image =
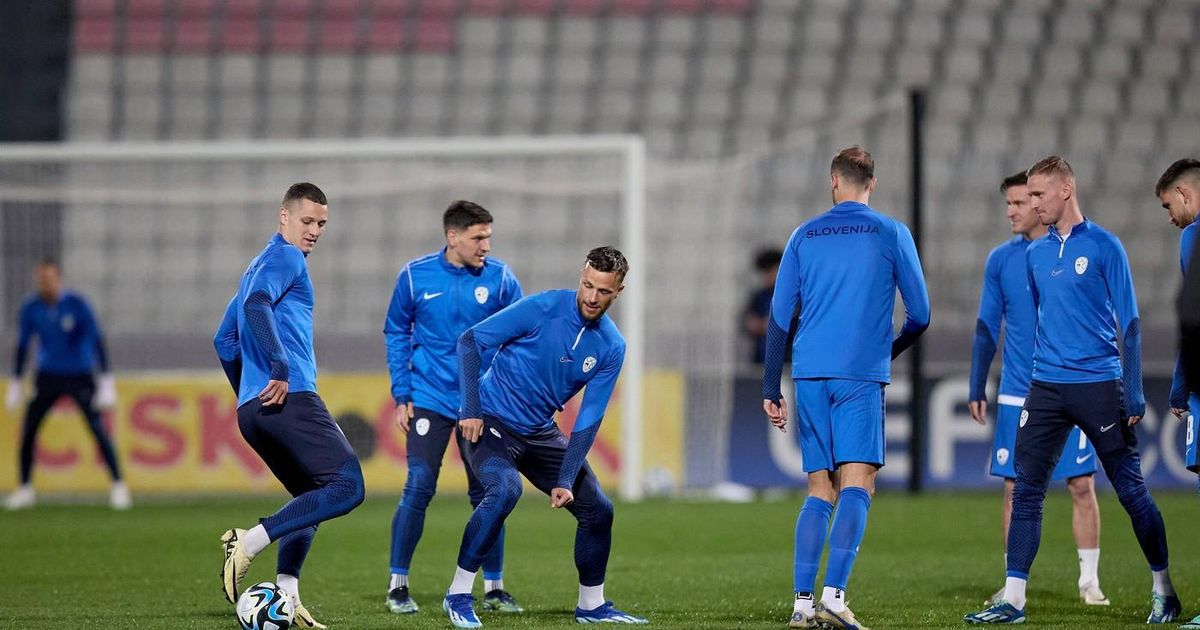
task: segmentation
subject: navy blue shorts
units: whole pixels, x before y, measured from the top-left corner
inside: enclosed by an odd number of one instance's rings
[[[264,407],[259,399],[253,399],[237,409],[239,428],[244,439],[262,459],[291,495],[296,496],[324,486],[342,467],[347,460],[357,457],[345,436],[318,395],[313,392],[288,393],[283,405]]]
[[[1136,439],[1133,428],[1128,426],[1128,418],[1124,409],[1122,384],[1119,380],[1088,383],[1047,383],[1034,381],[1018,422],[1015,456],[1017,476],[1036,482],[1048,481],[1051,472],[1058,462],[1072,428],[1078,426],[1091,442],[1100,461],[1107,466],[1123,453],[1136,448]]]
[[[542,432],[527,436],[520,435],[507,429],[501,420],[485,417],[483,434],[475,444],[468,443],[468,455],[473,468],[479,471],[484,463],[494,460],[515,468],[538,489],[548,494],[556,487],[559,473],[566,451],[568,439],[556,426]],[[585,461],[571,490],[575,500],[574,509],[593,505],[602,495],[597,478]]]

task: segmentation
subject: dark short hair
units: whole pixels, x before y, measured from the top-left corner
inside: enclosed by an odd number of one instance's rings
[[[1028,175],[1024,170],[1004,178],[1000,187],[1000,192],[1006,193],[1009,188],[1017,186],[1024,186],[1028,184]]]
[[[855,145],[842,150],[833,158],[831,166],[831,173],[835,173],[846,179],[851,183],[860,187],[865,186],[874,178],[874,162],[870,153],[860,146]]]
[[[1073,169],[1065,159],[1057,155],[1052,155],[1042,159],[1036,163],[1027,170],[1027,177],[1031,177],[1034,175],[1055,175],[1073,180],[1075,176]]]
[[[629,268],[628,262],[622,253],[612,246],[604,246],[595,248],[588,252],[585,263],[597,271],[608,273],[615,273],[619,282],[623,282]]]
[[[493,224],[493,217],[488,210],[473,202],[462,200],[456,200],[449,205],[443,215],[443,228],[445,233],[451,230],[462,231],[478,224]]]
[[[61,272],[61,265],[58,259],[53,257],[45,257],[39,261],[37,267],[52,267]]]
[[[754,259],[754,266],[757,271],[766,271],[779,266],[782,259],[783,252],[777,248],[771,247],[758,250]]]
[[[287,206],[290,202],[298,200],[306,199],[320,205],[328,205],[326,196],[320,188],[313,184],[308,182],[302,182],[291,185],[286,192],[282,201],[282,205]]]
[[[1177,161],[1170,165],[1158,180],[1155,186],[1155,195],[1159,196],[1178,181],[1182,177],[1187,174],[1194,175],[1200,175],[1200,160],[1192,158],[1184,158]]]

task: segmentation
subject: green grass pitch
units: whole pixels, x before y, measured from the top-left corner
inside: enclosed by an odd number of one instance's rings
[[[220,531],[232,526],[245,526],[279,506],[280,498],[143,501],[124,514],[98,506],[44,505],[30,511],[0,514],[0,628],[237,628],[232,608],[219,593]],[[620,607],[650,618],[653,628],[785,628],[791,605],[792,532],[800,497],[744,505],[661,501],[617,506],[614,543],[605,592]],[[848,601],[862,622],[873,628],[965,628],[960,617],[979,606],[1003,581],[999,518],[1000,492],[909,496],[884,492],[875,497],[866,536],[848,590]],[[393,498],[373,497],[352,514],[322,526],[302,576],[301,597],[316,617],[334,629],[449,628],[439,603],[453,571],[458,543],[469,510],[464,497],[438,496],[431,507],[412,571],[413,594],[422,608],[418,615],[394,616],[384,606]],[[1102,494],[1102,585],[1113,606],[1087,609],[1076,600],[1077,561],[1071,536],[1069,499],[1060,489],[1048,499],[1043,540],[1030,587],[1029,624],[1038,628],[1143,628],[1148,609],[1150,578],[1126,517],[1111,492]],[[566,512],[550,509],[545,496],[529,490],[507,524],[506,585],[530,611],[522,615],[481,614],[486,628],[571,628],[577,587],[572,555],[574,521]],[[1200,605],[1200,554],[1194,541],[1200,500],[1195,493],[1156,493],[1170,536],[1173,577],[1189,619]],[[248,583],[275,578],[273,546],[253,564]]]

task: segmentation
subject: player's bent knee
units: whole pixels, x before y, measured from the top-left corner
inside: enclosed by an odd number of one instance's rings
[[[437,476],[424,466],[410,464],[401,505],[415,509],[423,509],[428,506],[436,492]]]
[[[327,485],[333,492],[335,505],[339,514],[344,514],[354,509],[365,500],[365,485],[360,464],[355,457],[346,462],[338,472],[333,477]]]

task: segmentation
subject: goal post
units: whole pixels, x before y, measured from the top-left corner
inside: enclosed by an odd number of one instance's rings
[[[633,135],[586,136],[460,137],[405,139],[7,144],[0,151],[0,210],[12,239],[32,246],[0,256],[0,275],[5,284],[0,305],[10,319],[21,280],[36,261],[47,255],[63,255],[69,271],[91,290],[116,337],[136,343],[141,333],[204,338],[212,316],[194,295],[232,287],[236,277],[229,271],[250,258],[269,225],[261,213],[291,182],[308,179],[325,188],[336,208],[353,205],[367,217],[403,223],[395,240],[384,234],[391,226],[356,226],[352,236],[336,236],[345,227],[335,209],[328,247],[346,270],[333,270],[318,256],[310,266],[320,294],[328,280],[340,305],[318,309],[317,345],[327,330],[350,348],[366,347],[369,334],[378,337],[383,318],[353,310],[370,292],[388,291],[400,264],[433,248],[440,240],[440,222],[430,219],[455,198],[474,198],[494,211],[499,222],[497,255],[515,266],[527,293],[570,285],[587,247],[616,241],[631,264],[614,316],[628,344],[620,387],[621,417],[619,497],[632,502],[642,498],[643,400],[646,332],[646,267],[651,261],[646,246],[646,152],[643,138]],[[147,359],[168,368],[193,368],[206,364],[172,355]],[[335,369],[350,368],[353,357],[340,357],[333,349]],[[176,304],[158,305],[146,293],[166,294]],[[12,329],[13,320],[4,318],[0,330]],[[373,280],[359,282],[356,271]],[[572,216],[552,217],[556,209]]]

